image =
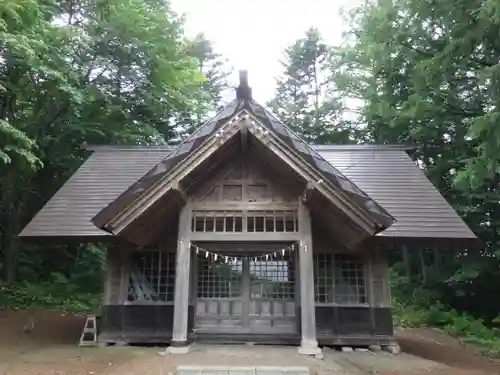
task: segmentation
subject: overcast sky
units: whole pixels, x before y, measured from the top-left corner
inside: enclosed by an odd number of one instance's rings
[[[341,8],[354,5],[361,0],[308,0],[304,1],[292,0],[253,0],[249,1],[235,0],[171,0],[174,10],[187,16],[186,32],[190,37],[202,32],[215,43],[216,50],[228,59],[235,72],[232,81],[236,83],[238,70],[243,69],[248,70],[250,84],[253,90],[253,97],[262,104],[273,96],[276,76],[280,74],[280,62],[284,48],[302,36],[310,26],[318,27],[327,43],[334,44],[339,42],[345,26],[338,12]]]

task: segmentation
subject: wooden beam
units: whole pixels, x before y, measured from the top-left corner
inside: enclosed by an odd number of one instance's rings
[[[282,202],[284,203],[276,202],[224,202],[222,208],[221,203],[207,202],[197,202],[192,204],[193,210],[218,211],[222,210],[227,211],[293,211],[298,209],[298,202]]]
[[[190,273],[191,251],[190,241],[191,223],[191,207],[187,204],[182,207],[179,217],[179,224],[177,250],[174,301],[174,308],[173,329],[171,345],[168,350],[170,353],[188,353],[188,341],[187,337],[188,323],[188,315],[190,284]]]
[[[280,242],[299,241],[301,237],[300,233],[294,232],[222,232],[193,232],[189,238],[194,241],[235,242],[253,242],[257,241],[266,242]],[[300,222],[299,227],[300,229]]]
[[[318,346],[316,335],[315,300],[314,279],[313,254],[313,245],[310,210],[300,201],[298,214],[299,220],[299,227],[301,238],[301,245],[299,249],[300,288],[301,318],[301,345],[298,350],[298,354],[311,355],[317,355],[321,353],[321,349]]]

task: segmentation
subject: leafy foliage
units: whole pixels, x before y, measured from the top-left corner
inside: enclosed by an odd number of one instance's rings
[[[111,2],[51,0],[47,1],[23,0],[0,1],[0,269],[4,281],[13,284],[14,299],[24,306],[31,297],[45,305],[70,302],[56,299],[55,295],[79,295],[100,293],[102,286],[101,267],[82,265],[83,253],[102,259],[104,249],[72,244],[63,246],[53,243],[37,246],[22,243],[16,238],[21,229],[82,162],[86,154],[82,146],[88,144],[155,144],[169,142],[177,133],[177,124],[182,123],[185,113],[197,113],[204,116],[213,99],[204,93],[209,82],[189,48],[194,43],[184,36],[182,19],[173,12],[166,0],[119,0]],[[216,97],[219,87],[214,87],[211,95]],[[84,289],[71,289],[79,285]]]
[[[331,56],[332,65],[335,69],[334,80],[341,95],[360,102],[358,123],[364,127],[366,141],[380,143],[402,143],[415,145],[416,151],[413,156],[431,180],[479,237],[483,245],[480,251],[462,248],[449,263],[453,266],[434,279],[426,288],[435,292],[435,300],[441,300],[446,305],[484,319],[488,324],[497,316],[500,306],[498,302],[500,257],[498,193],[499,179],[498,161],[500,157],[498,117],[500,113],[498,83],[500,48],[497,37],[500,30],[499,8],[496,2],[484,1],[380,0],[369,1],[346,14],[350,27],[342,46],[335,48]]]
[[[500,331],[499,329],[486,326],[482,319],[478,319],[464,312],[459,312],[436,300],[436,292],[411,283],[404,277],[399,274],[393,269],[391,273],[391,283],[393,315],[395,325],[401,327],[417,327],[426,326],[439,327],[449,334],[459,338],[464,342],[474,344],[480,347],[483,353],[491,356],[500,357]]]
[[[268,103],[277,116],[310,142],[320,144],[358,142],[415,144],[414,159],[483,242],[482,250],[462,249],[450,261],[442,272],[430,275],[424,284],[393,274],[394,311],[397,324],[405,326],[432,325],[482,346],[490,354],[500,354],[498,319],[500,287],[500,211],[498,207],[500,164],[500,63],[500,6],[497,1],[371,0],[347,13],[350,28],[341,46],[328,46],[314,27],[286,49],[282,75],[278,78],[275,98]],[[2,0],[0,6],[0,270],[9,285],[0,290],[0,307],[48,306],[74,310],[93,310],[100,299],[105,247],[76,244],[34,246],[20,243],[16,237],[22,227],[74,171],[84,158],[83,144],[152,144],[178,141],[193,130],[221,100],[223,91],[228,87],[226,62],[202,34],[189,41],[183,35],[182,20],[172,12],[166,0],[119,0],[111,2],[52,0]],[[351,108],[354,102],[358,108],[354,119]]]
[[[91,245],[78,245],[74,249],[70,249],[66,246],[55,247],[50,250],[35,248],[23,251],[19,260],[18,277],[21,281],[4,286],[0,290],[0,308],[12,308],[33,309],[42,308],[59,309],[72,312],[97,312],[102,300],[103,273],[105,264],[105,252],[102,247]],[[49,251],[51,256],[47,257],[45,251]]]
[[[183,114],[182,118],[177,123],[178,133],[180,137],[179,141],[189,135],[211,115],[217,110],[222,109],[222,93],[229,88],[228,78],[232,71],[228,66],[228,61],[215,51],[213,43],[202,34],[198,34],[187,46],[187,51],[188,55],[195,59],[198,69],[204,76],[205,80],[202,86],[204,96],[198,100],[195,106],[194,111]]]
[[[296,41],[285,50],[285,60],[283,64],[283,74],[277,81],[276,96],[267,104],[277,116],[310,143],[324,144],[352,142],[352,130],[347,121],[341,121],[342,109],[342,103],[335,93],[329,68],[329,61],[330,47],[324,43],[318,30],[311,27],[306,33],[305,37]]]
[[[5,309],[24,309],[28,310],[41,309],[51,309],[77,313],[83,312],[88,313],[98,313],[101,305],[102,295],[89,293],[81,290],[75,290],[76,285],[73,280],[66,278],[59,274],[54,274],[51,280],[33,283],[24,282],[0,287],[0,308]]]

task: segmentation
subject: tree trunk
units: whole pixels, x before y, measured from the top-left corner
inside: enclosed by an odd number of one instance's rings
[[[405,268],[406,276],[410,281],[411,277],[411,266],[410,259],[407,247],[405,246],[403,246],[401,250],[402,252],[402,256]]]
[[[6,283],[9,284],[15,281],[18,253],[18,247],[17,230],[19,227],[19,215],[18,208],[15,204],[14,187],[14,176],[12,172],[8,172],[5,176],[1,186],[2,190],[2,200],[6,203],[5,216],[7,219],[4,224],[4,232],[2,238],[2,244],[5,263],[3,266],[3,278]]]
[[[419,251],[419,256],[420,260],[421,272],[422,283],[424,283],[424,285],[427,281],[427,276],[425,260],[425,256],[427,252],[427,249],[422,249],[420,246]]]

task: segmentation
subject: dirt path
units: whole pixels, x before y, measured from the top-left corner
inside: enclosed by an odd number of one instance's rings
[[[385,353],[358,352],[344,353],[328,348],[324,349],[324,361],[297,355],[294,347],[230,346],[214,346],[194,345],[190,354],[183,356],[162,356],[158,354],[163,348],[79,348],[77,344],[84,319],[83,317],[44,311],[33,314],[35,321],[35,327],[31,333],[25,333],[23,329],[30,316],[26,312],[0,311],[0,375],[43,375],[47,374],[84,375],[136,375],[165,375],[173,373],[178,364],[259,365],[307,365],[315,375],[367,375],[371,374],[392,375],[485,375],[500,374],[500,360],[492,360],[476,354],[473,348],[463,345],[457,340],[431,329],[397,330],[397,336],[405,353],[395,356]]]
[[[495,374],[500,374],[500,359],[492,359],[479,354],[477,350],[471,346],[463,344],[460,340],[451,337],[442,333],[435,329],[425,328],[416,328],[414,329],[397,329],[396,336],[404,352],[410,353],[417,356],[442,363],[449,366],[463,369],[478,370]]]

